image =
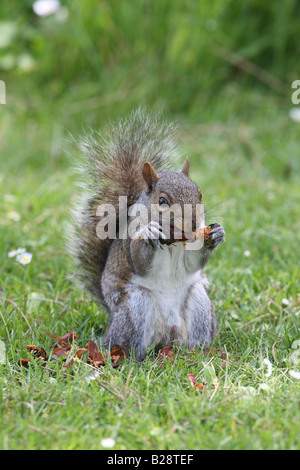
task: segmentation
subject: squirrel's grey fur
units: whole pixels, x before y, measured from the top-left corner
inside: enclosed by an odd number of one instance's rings
[[[83,155],[79,162],[79,169],[83,176],[82,185],[84,189],[82,198],[73,211],[73,223],[70,229],[71,234],[69,247],[71,254],[77,265],[77,274],[83,284],[86,288],[101,305],[106,306],[101,287],[101,278],[112,240],[99,240],[96,234],[96,228],[99,218],[95,216],[97,208],[101,203],[112,204],[118,210],[119,196],[126,196],[128,200],[128,207],[134,204],[142,192],[144,181],[142,174],[143,164],[148,161],[155,167],[157,171],[167,170],[179,161],[179,156],[175,139],[176,127],[172,124],[162,123],[159,114],[149,114],[140,108],[127,118],[121,120],[115,125],[111,125],[104,132],[94,131],[88,135],[84,136],[78,145]]]
[[[85,185],[87,194],[73,213],[72,254],[76,261],[80,279],[85,287],[110,314],[111,322],[104,339],[106,343],[117,344],[135,350],[135,356],[139,361],[145,356],[147,348],[152,344],[165,343],[174,340],[191,348],[211,342],[216,330],[214,309],[206,291],[207,284],[203,268],[215,247],[224,240],[224,230],[217,224],[211,225],[210,240],[199,251],[186,251],[183,243],[170,244],[161,239],[154,242],[148,238],[151,228],[151,223],[143,229],[143,238],[131,239],[100,240],[95,232],[99,219],[95,212],[100,203],[111,204],[118,212],[119,196],[127,196],[128,207],[141,202],[149,208],[151,204],[156,203],[161,191],[167,191],[173,203],[195,205],[202,200],[200,190],[189,178],[186,171],[173,171],[180,157],[175,140],[175,127],[161,122],[160,116],[147,113],[140,109],[103,133],[94,132],[79,143],[85,159],[83,164]],[[144,169],[147,164],[148,178]],[[152,222],[152,231],[157,229]]]

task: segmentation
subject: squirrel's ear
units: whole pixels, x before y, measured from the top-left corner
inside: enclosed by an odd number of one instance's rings
[[[186,157],[185,161],[181,170],[181,172],[187,175],[188,177],[190,165],[189,159],[190,158]]]
[[[149,190],[151,191],[154,183],[159,179],[159,177],[157,173],[153,167],[149,162],[145,162],[143,166],[143,170],[142,171],[143,177],[147,185]]]

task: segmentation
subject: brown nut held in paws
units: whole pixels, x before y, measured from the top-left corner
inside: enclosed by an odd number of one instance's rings
[[[202,228],[199,228],[196,232],[182,233],[182,238],[180,239],[174,239],[174,242],[185,242],[189,240],[199,240],[203,239],[204,241],[208,241],[209,239],[209,234],[211,230],[211,227],[206,227]]]

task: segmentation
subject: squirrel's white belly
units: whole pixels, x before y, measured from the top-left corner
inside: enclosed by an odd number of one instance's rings
[[[186,254],[183,244],[172,246],[164,246],[162,250],[158,249],[153,261],[151,268],[147,276],[142,276],[134,275],[131,280],[131,283],[144,289],[143,299],[144,305],[145,319],[147,326],[144,330],[151,333],[147,339],[148,345],[155,344],[161,341],[168,341],[175,340],[181,344],[186,344],[188,336],[188,310],[187,299],[191,286],[195,286],[199,282],[199,288],[204,290],[201,280],[201,274],[200,270],[194,273],[188,273],[185,268],[184,257]],[[136,303],[136,297],[132,301],[133,312]],[[147,294],[144,293],[147,288]]]
[[[153,289],[158,289],[161,291],[170,292],[171,289],[177,290],[178,287],[192,284],[198,276],[198,271],[191,273],[186,270],[186,258],[189,253],[181,242],[170,246],[166,245],[162,245],[162,249],[157,249],[148,273],[146,276],[139,277],[139,282],[146,287]]]

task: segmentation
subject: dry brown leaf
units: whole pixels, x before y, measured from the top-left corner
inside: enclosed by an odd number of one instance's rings
[[[27,366],[28,364],[29,362],[30,364],[30,359],[21,359],[17,362],[19,362],[19,365],[23,366]]]
[[[60,336],[55,333],[51,332],[45,332],[46,335],[57,342],[53,346],[53,348],[57,348],[59,344],[62,347],[66,347],[71,345],[71,344],[77,340],[78,336],[75,332],[71,331],[62,336]]]
[[[86,348],[78,348],[74,354],[74,357],[77,357],[79,360],[83,355],[84,354],[88,352],[88,349]]]
[[[68,347],[54,348],[53,347],[52,354],[52,355],[58,357],[56,358],[63,357],[68,357],[69,353],[71,349],[71,346],[66,346]]]
[[[75,343],[78,337],[74,331],[70,331],[64,335],[60,336],[52,332],[46,332],[45,334],[56,342],[53,346],[52,351],[52,355],[58,358],[63,357],[67,359],[63,367],[71,367],[75,361],[81,358],[83,354],[88,353],[88,362],[97,368],[104,366],[107,358],[108,352],[104,352],[102,356],[97,345],[94,341],[90,340],[89,339],[87,348],[79,348]],[[116,368],[120,365],[120,362],[129,356],[127,349],[116,344],[110,354],[111,356],[112,366]],[[48,357],[44,348],[39,348],[34,345],[29,345],[25,348],[32,353],[36,357],[41,360],[48,361]],[[18,362],[22,365],[27,365],[30,361],[30,359],[22,359]]]
[[[88,358],[88,362],[93,364],[96,367],[103,366],[105,365],[105,361],[104,358],[100,352],[97,345],[94,341],[90,340],[88,342],[88,352],[89,356]]]
[[[44,348],[38,348],[34,345],[27,345],[26,348],[29,351],[36,357],[45,361],[48,361],[48,357],[46,352]]]
[[[204,389],[205,384],[203,381],[201,384],[197,383],[197,381],[194,375],[195,374],[187,374],[188,377],[190,381],[192,387],[194,388],[198,388],[202,390]]]
[[[173,362],[173,357],[174,353],[172,348],[168,345],[163,348],[159,350],[158,354],[157,359],[159,362],[163,362],[164,358],[170,359],[168,360],[171,362]]]
[[[84,348],[78,348],[74,354],[69,355],[64,365],[65,368],[68,368],[73,366],[76,360],[80,359],[84,353],[88,352],[88,349]]]
[[[127,359],[129,356],[128,350],[124,347],[120,346],[116,344],[110,354],[113,362],[115,361],[124,360],[126,356]]]

